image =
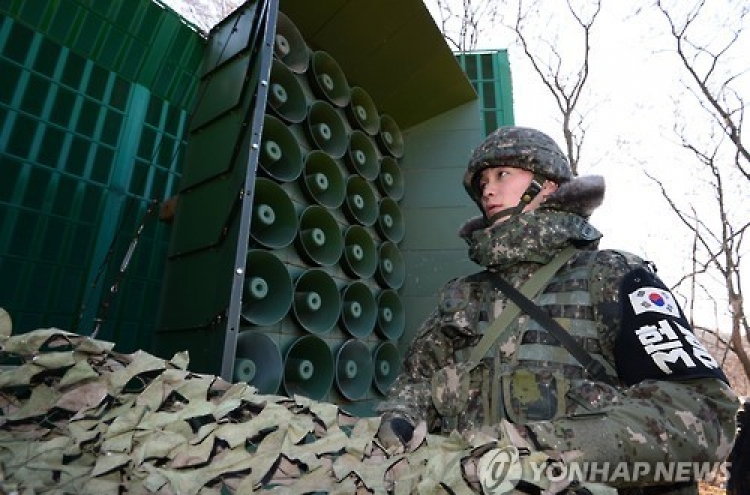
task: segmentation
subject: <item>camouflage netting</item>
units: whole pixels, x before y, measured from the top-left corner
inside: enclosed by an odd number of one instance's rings
[[[8,329],[0,338],[2,354],[20,359],[19,366],[0,372],[0,489],[4,493],[114,493],[213,494],[268,492],[289,494],[306,493],[445,493],[440,483],[461,487],[456,493],[471,493],[460,478],[460,469],[454,469],[468,446],[458,439],[427,435],[419,428],[406,452],[385,452],[374,439],[380,418],[357,418],[346,414],[333,404],[313,401],[306,398],[260,395],[249,384],[231,384],[217,377],[188,372],[188,354],[180,352],[167,361],[141,351],[131,354],[114,353],[113,344],[53,328],[12,336]]]

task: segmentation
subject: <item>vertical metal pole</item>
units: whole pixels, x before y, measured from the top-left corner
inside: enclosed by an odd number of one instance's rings
[[[241,306],[246,267],[247,246],[249,237],[257,166],[272,62],[274,38],[278,13],[278,0],[262,0],[263,6],[260,10],[265,17],[262,36],[258,50],[259,75],[251,121],[249,154],[241,208],[239,230],[230,298],[230,303],[228,308],[221,369],[221,377],[228,381],[232,381],[233,370],[239,329]]]

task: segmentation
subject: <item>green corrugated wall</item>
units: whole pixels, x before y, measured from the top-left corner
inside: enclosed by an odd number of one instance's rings
[[[69,0],[23,1],[1,0],[0,5],[0,231],[0,304],[12,314],[16,333],[51,326],[91,334],[97,317],[103,318],[98,337],[117,342],[119,350],[150,349],[152,328],[158,305],[169,227],[146,214],[151,201],[160,201],[174,194],[181,171],[181,157],[189,113],[195,94],[205,40],[174,13],[149,0]],[[114,286],[132,240],[142,223],[143,229],[125,276]]]

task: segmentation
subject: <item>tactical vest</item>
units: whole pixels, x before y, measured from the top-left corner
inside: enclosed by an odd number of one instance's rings
[[[437,372],[433,381],[433,401],[437,410],[442,416],[442,429],[446,433],[453,429],[464,430],[497,423],[502,417],[516,423],[557,419],[576,404],[569,404],[566,395],[570,387],[576,387],[588,378],[582,365],[575,360],[564,347],[541,326],[526,315],[519,317],[516,323],[505,329],[480,364],[469,373],[463,366],[475,344],[489,324],[489,315],[499,316],[492,310],[501,296],[492,286],[493,273],[485,271],[459,280],[459,286],[442,293],[440,306],[446,331],[455,332],[457,342],[456,364]],[[617,382],[616,373],[610,361],[604,357],[590,294],[598,289],[590,274],[597,253],[593,251],[581,251],[558,272],[535,299],[536,303],[555,319],[595,358],[603,364],[613,383]]]

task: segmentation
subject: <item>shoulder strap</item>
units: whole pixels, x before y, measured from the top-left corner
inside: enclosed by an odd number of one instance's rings
[[[515,304],[509,304],[503,310],[500,315],[485,332],[482,338],[474,348],[470,356],[471,368],[475,367],[486,354],[502,332],[509,324],[517,318],[523,307],[505,290],[508,285],[523,298],[532,297],[536,295],[552,277],[578,250],[573,246],[568,246],[547,264],[540,268],[522,287],[520,292],[513,288],[499,276],[495,277],[494,281],[502,281],[504,285],[496,287],[508,295]]]
[[[518,306],[547,330],[547,332],[560,342],[566,349],[584,368],[590,375],[605,383],[611,383],[611,379],[606,373],[605,367],[588,352],[555,320],[546,312],[532,301],[516,289],[505,280],[498,279],[498,287],[504,293]]]

